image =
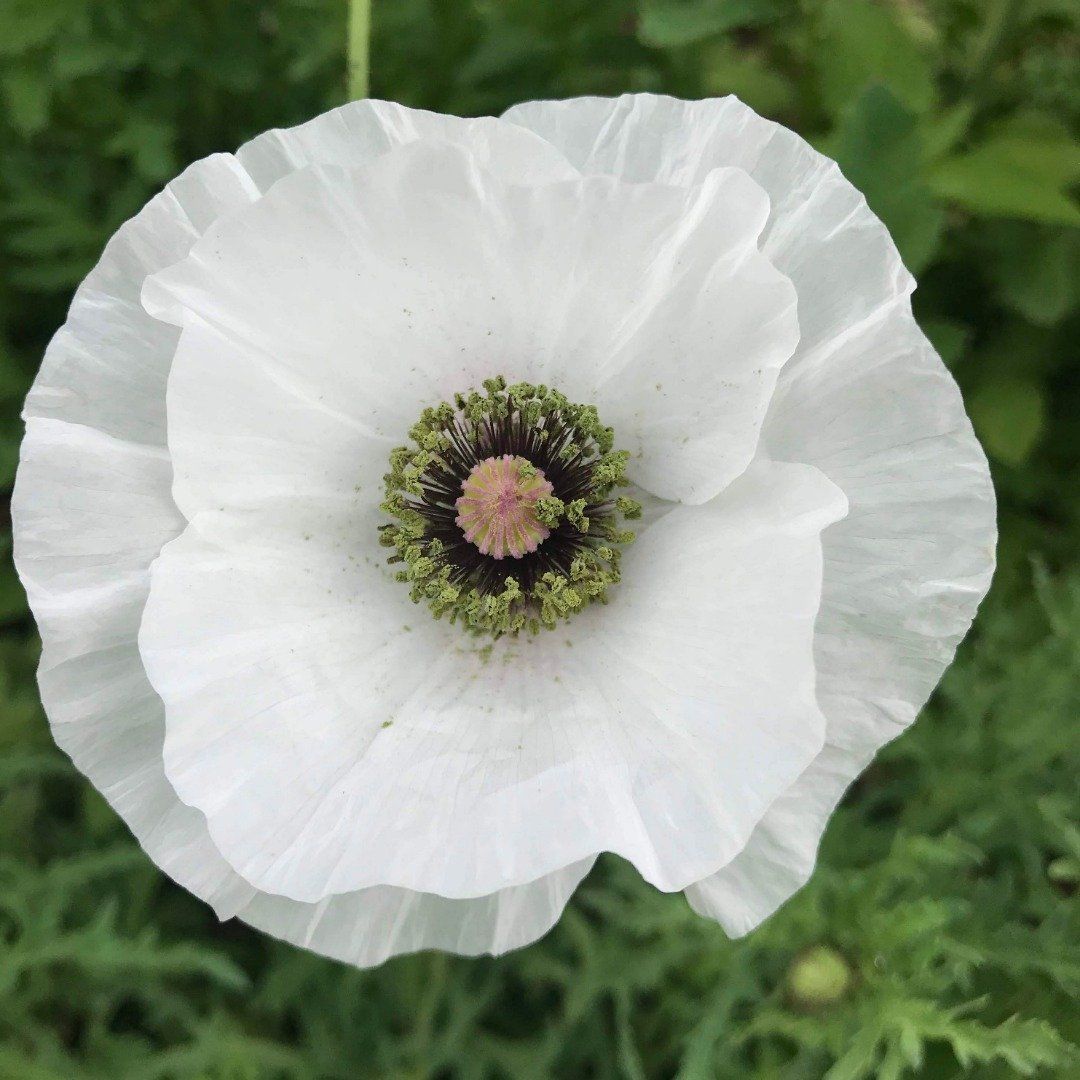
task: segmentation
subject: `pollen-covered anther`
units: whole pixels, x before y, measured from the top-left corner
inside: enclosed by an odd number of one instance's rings
[[[462,485],[462,495],[456,500],[457,522],[468,541],[476,545],[481,553],[500,561],[507,556],[518,558],[535,551],[550,534],[550,530],[540,521],[537,511],[537,501],[551,495],[553,488],[542,472],[521,457],[506,454],[487,458],[475,465]]]
[[[380,526],[380,543],[391,550],[388,559],[397,580],[410,585],[410,598],[473,633],[498,636],[552,629],[590,604],[607,602],[609,591],[621,581],[620,546],[631,542],[634,533],[621,527],[622,520],[640,515],[640,504],[615,492],[628,484],[625,474],[631,455],[614,447],[614,430],[602,424],[594,406],[574,403],[553,388],[492,378],[483,381],[483,393],[473,390],[455,394],[452,401],[426,408],[409,431],[410,443],[391,450],[382,508],[392,519]]]

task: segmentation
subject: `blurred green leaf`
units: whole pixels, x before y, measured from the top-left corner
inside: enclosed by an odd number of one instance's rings
[[[975,114],[975,107],[970,103],[963,103],[924,117],[920,124],[924,149],[924,156],[927,161],[935,161],[953,149],[964,136]]]
[[[1044,392],[1041,385],[1018,376],[991,380],[978,389],[970,401],[970,412],[976,431],[988,452],[1007,464],[1018,466],[1028,458],[1043,433],[1046,419],[1046,406]]]
[[[642,0],[641,18],[639,32],[642,41],[653,46],[668,47],[685,45],[738,27],[760,25],[793,11],[791,0]]]
[[[997,250],[992,272],[1003,300],[1011,308],[1037,326],[1051,326],[1066,318],[1080,303],[1080,230],[1060,229],[1005,223],[1006,231],[999,234]]]
[[[0,56],[24,53],[47,42],[59,33],[78,13],[83,6],[81,0],[5,0],[0,6]]]
[[[921,319],[921,327],[946,364],[951,366],[959,360],[971,336],[968,328],[960,323],[944,319]]]
[[[1026,0],[1025,4],[1021,6],[1021,11],[1027,18],[1032,20],[1047,16],[1060,18],[1066,20],[1074,27],[1080,26],[1080,11],[1073,0]]]
[[[61,36],[57,42],[52,64],[52,72],[57,79],[64,81],[77,79],[92,75],[123,70],[136,64],[138,60],[138,51],[132,48],[125,49],[113,43],[67,33]]]
[[[922,143],[916,119],[886,87],[874,86],[864,92],[840,124],[833,149],[837,160],[849,180],[864,193],[870,206],[887,225],[909,269],[917,273],[933,259],[945,218],[921,177]]]
[[[1022,218],[1057,225],[1080,226],[1080,205],[1066,190],[1080,179],[1080,145],[1062,126],[1047,118],[1019,117],[1000,125],[972,150],[950,157],[933,168],[928,178],[937,194],[976,214]]]
[[[0,624],[21,616],[26,612],[26,599],[24,591],[16,573],[12,560],[12,545],[10,535],[1,535],[0,540]]]
[[[727,41],[707,47],[703,52],[701,61],[703,90],[706,94],[718,96],[733,94],[764,116],[774,116],[790,109],[796,102],[797,91],[792,81],[769,64],[767,58],[748,49],[737,47]]]
[[[106,143],[106,149],[111,153],[125,156],[129,158],[140,176],[150,181],[160,181],[170,179],[177,172],[178,165],[172,147],[175,135],[171,125],[151,118],[132,116],[126,120],[125,125]]]
[[[3,100],[7,107],[12,125],[21,135],[31,135],[43,129],[48,120],[51,91],[50,83],[43,72],[33,69],[16,69],[5,73],[0,78]]]
[[[896,15],[893,5],[872,0],[824,0],[816,17],[812,62],[815,66],[825,107],[837,117],[872,84],[884,85],[910,112],[921,113],[931,108],[936,98],[934,71],[928,54]]]

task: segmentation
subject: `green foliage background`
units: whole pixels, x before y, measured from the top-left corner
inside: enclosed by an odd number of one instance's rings
[[[919,725],[888,748],[849,794],[831,826],[814,882],[759,931],[736,943],[613,858],[603,860],[554,932],[535,946],[500,959],[399,958],[370,973],[348,970],[216,919],[153,868],[106,805],[52,745],[35,693],[35,632],[14,574],[5,564],[0,585],[0,1077],[17,1080],[433,1077],[822,1078],[1078,1076],[1080,957],[1077,707],[1080,702],[1080,504],[1076,449],[1080,442],[1080,211],[1073,196],[1080,176],[1080,18],[1071,0],[494,0],[375,0],[374,94],[463,115],[493,112],[524,98],[651,89],[693,97],[733,92],[835,156],[891,228],[920,283],[916,311],[961,384],[992,461],[1001,499],[1001,569],[973,633]],[[343,0],[0,0],[0,483],[9,489],[17,456],[20,400],[76,286],[115,227],[186,163],[271,127],[296,123],[343,99]]]

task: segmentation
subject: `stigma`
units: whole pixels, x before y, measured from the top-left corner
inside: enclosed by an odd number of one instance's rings
[[[507,556],[517,559],[536,551],[540,544],[549,537],[550,531],[539,519],[537,503],[552,494],[553,488],[542,472],[523,458],[506,454],[486,458],[474,465],[462,485],[462,494],[456,501],[456,522],[469,542],[475,545],[482,554],[500,560]]]

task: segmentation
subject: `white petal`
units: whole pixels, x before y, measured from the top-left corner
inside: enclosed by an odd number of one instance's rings
[[[259,351],[210,324],[193,317],[181,336],[168,386],[169,447],[175,473],[174,500],[189,520],[199,515],[202,529],[228,529],[233,519],[267,518],[270,528],[280,525],[324,538],[331,529],[337,536],[376,541],[378,525],[386,518],[379,511],[392,440],[376,436],[347,413],[347,404],[274,370]]]
[[[817,355],[780,387],[765,428],[770,451],[814,462],[844,489],[850,504],[849,516],[826,535],[824,588],[815,644],[819,701],[829,721],[827,751],[764,818],[747,847],[729,867],[694,891],[693,904],[717,917],[731,933],[747,933],[809,879],[822,832],[845,789],[879,749],[912,722],[953,655],[991,581],[995,538],[994,497],[985,459],[972,431],[955,384],[914,322],[904,296],[877,321],[864,325],[830,352]],[[789,857],[786,870],[778,851]]]
[[[801,338],[789,368],[870,318],[894,298],[915,288],[886,229],[868,208],[862,195],[844,179],[835,163],[814,150],[795,133],[754,113],[734,97],[691,102],[655,95],[627,95],[617,99],[587,98],[522,104],[509,110],[505,117],[550,140],[574,165],[587,174],[612,175],[624,180],[696,186],[716,168],[736,167],[746,171],[768,194],[772,208],[762,239],[762,251],[796,285]]]
[[[242,146],[236,156],[263,192],[283,177],[312,164],[347,166],[364,165],[392,149],[423,139],[456,144],[467,147],[485,169],[501,177],[505,182],[519,184],[548,183],[577,177],[577,172],[551,144],[520,127],[491,117],[463,118],[408,108],[397,103],[372,100],[353,101],[293,128],[269,130]]]
[[[160,868],[227,918],[235,914],[279,937],[365,967],[397,952],[436,947],[495,954],[533,941],[551,927],[590,863],[560,869],[548,878],[474,901],[450,901],[389,887],[335,897],[316,907],[258,893],[227,864],[211,841],[203,814],[181,803],[165,776],[162,758],[164,716],[162,703],[146,678],[136,639],[149,584],[149,564],[185,524],[170,495],[171,471],[165,448],[165,387],[178,334],[175,328],[149,318],[138,302],[145,276],[181,258],[207,224],[258,194],[233,160],[222,155],[194,164],[118,233],[74,299],[68,322],[54,339],[27,403],[27,431],[12,505],[16,561],[44,640],[39,685],[56,740],[123,818]]]
[[[817,849],[826,824],[849,784],[868,764],[874,752],[858,753],[827,744],[799,779],[772,806],[755,829],[748,844],[725,868],[686,889],[687,900],[697,913],[716,919],[730,936],[739,937],[754,929],[808,881],[815,865]]]
[[[699,188],[689,189],[588,178],[532,187],[508,186],[458,146],[426,143],[391,151],[365,170],[314,166],[283,179],[256,205],[219,223],[185,261],[150,279],[143,295],[149,311],[178,324],[208,323],[225,339],[261,356],[276,380],[311,400],[334,405],[375,436],[399,440],[422,409],[497,374],[555,385],[573,399],[595,403],[634,456],[633,479],[657,495],[700,503],[747,467],[778,372],[798,340],[793,290],[757,250],[757,237],[769,208],[759,189],[739,170],[715,170]]]
[[[165,385],[177,337],[176,328],[151,320],[138,303],[145,276],[184,256],[206,224],[258,194],[232,158],[219,155],[197,162],[120,229],[75,295],[66,325],[55,335],[26,404],[27,427],[12,505],[15,559],[42,635],[43,649],[38,682],[56,741],[118,811],[156,863],[202,897],[225,905],[237,879],[212,847],[201,815],[181,804],[165,778],[162,764],[163,708],[146,678],[135,640],[149,585],[149,566],[163,544],[178,534],[184,523],[170,496],[171,471],[165,449]]]
[[[847,521],[830,532],[826,546],[826,579],[818,635],[819,698],[831,720],[830,741],[853,750],[882,745],[912,721],[950,660],[991,580],[996,536],[994,495],[984,454],[974,436],[956,385],[913,320],[907,299],[901,296],[882,316],[811,358],[778,391],[767,424],[769,450],[787,457],[795,453],[816,465],[845,490],[851,507]]]
[[[696,103],[642,96],[525,105],[506,115],[547,138],[581,169],[637,180],[696,184],[712,167],[743,167],[770,195],[772,208],[763,247],[776,266],[793,280],[799,296],[801,343],[783,372],[765,426],[763,445],[773,457],[813,464],[844,489],[851,514],[825,535],[825,580],[816,644],[819,701],[828,719],[829,749],[762,822],[744,852],[713,881],[694,888],[694,905],[721,919],[732,932],[743,933],[765,917],[808,878],[821,832],[836,801],[876,749],[910,725],[951,658],[990,582],[996,536],[994,496],[984,455],[974,437],[955,384],[913,320],[908,297],[914,286],[886,230],[835,166],[793,133],[756,115],[734,98]]]
[[[547,932],[558,919],[573,892],[592,867],[591,858],[530,883],[473,899],[452,899],[385,886],[334,896],[315,904],[304,904],[258,892],[238,914],[243,920],[260,929],[333,958],[364,967],[375,965],[393,955],[435,948],[466,955],[486,953],[497,955],[533,942]]]
[[[683,888],[733,858],[770,802],[790,784],[820,749],[823,725],[813,697],[812,630],[820,592],[820,530],[844,512],[843,496],[813,468],[759,465],[706,508],[680,508],[654,522],[626,561],[626,579],[609,607],[583,613],[564,631],[484,649],[405,604],[404,590],[371,560],[366,537],[295,538],[283,527],[272,544],[263,532],[202,535],[196,521],[156,562],[140,642],[151,680],[166,703],[165,771],[183,799],[206,814],[214,841],[230,863],[257,888],[313,903],[329,895],[386,884],[452,897],[480,896],[530,881],[605,850],[617,851],[663,889]]]
[[[178,534],[184,523],[170,497],[171,472],[164,447],[165,385],[177,334],[174,328],[153,321],[138,305],[144,277],[183,256],[209,220],[254,196],[255,192],[233,160],[221,154],[195,164],[121,228],[75,296],[66,325],[54,337],[26,404],[27,428],[12,506],[15,559],[44,639],[39,684],[57,742],[113,804],[160,863],[168,851],[153,839],[178,803],[166,784],[160,764],[161,707],[143,672],[135,641],[149,583],[148,566],[163,544]]]
[[[99,262],[78,289],[63,327],[54,335],[26,403],[25,415],[49,417],[87,425],[124,440],[163,446],[165,441],[165,384],[177,336],[176,329],[151,318],[141,307],[140,288],[148,275],[183,258],[212,219],[250,201],[258,191],[229,155],[215,155],[190,167],[112,237]]]
[[[652,94],[628,94],[617,98],[583,97],[564,100],[526,102],[509,108],[502,118],[540,135],[584,173],[614,175],[631,182],[662,182],[687,187],[696,186],[715,168],[734,166],[752,172],[774,133],[786,130],[756,115],[734,97],[693,101]]]

